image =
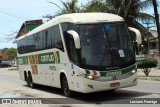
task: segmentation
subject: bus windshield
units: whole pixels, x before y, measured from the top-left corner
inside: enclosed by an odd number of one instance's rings
[[[85,69],[93,69],[104,70],[115,69],[123,67],[126,67],[135,63],[135,57],[134,53],[131,39],[130,39],[126,24],[122,22],[117,22],[115,23],[110,23],[90,24],[83,24],[75,25],[76,28],[75,29],[79,35],[80,36],[81,46],[81,60],[82,64]]]

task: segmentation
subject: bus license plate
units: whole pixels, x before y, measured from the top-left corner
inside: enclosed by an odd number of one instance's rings
[[[114,83],[112,83],[111,82],[110,87],[116,87],[120,86],[120,83],[118,82]]]

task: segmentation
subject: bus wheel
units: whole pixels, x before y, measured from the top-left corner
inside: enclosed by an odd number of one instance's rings
[[[113,89],[111,90],[106,91],[109,93],[114,93],[116,89]]]
[[[37,86],[35,85],[37,84],[33,83],[31,74],[29,74],[28,77],[29,86],[32,88],[35,88]]]
[[[72,95],[72,93],[69,89],[68,82],[66,76],[63,76],[62,88],[64,93],[64,95],[68,97]]]
[[[28,87],[30,87],[29,76],[26,76],[26,82]]]

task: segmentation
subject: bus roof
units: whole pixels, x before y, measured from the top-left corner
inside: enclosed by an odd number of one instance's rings
[[[60,17],[60,21],[63,22],[68,20],[69,21],[73,23],[89,23],[104,22],[109,22],[120,21],[124,21],[123,18],[122,18],[119,16],[113,14],[107,13],[71,13],[73,14],[69,14],[61,15]]]
[[[23,37],[28,36],[34,34],[38,32],[46,29],[50,27],[60,23],[67,22],[78,24],[94,23],[105,22],[112,22],[119,21],[123,21],[125,20],[121,17],[120,16],[108,13],[74,13],[70,14],[66,14],[59,16],[58,16],[47,22],[41,25],[30,32],[19,38],[17,39],[25,38]]]

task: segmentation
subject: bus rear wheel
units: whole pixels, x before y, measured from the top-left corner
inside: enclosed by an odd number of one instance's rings
[[[34,88],[37,86],[35,85],[37,84],[33,83],[32,76],[30,73],[28,76],[27,82],[28,81],[27,83],[29,87]]]
[[[63,76],[62,87],[63,91],[65,96],[70,97],[68,96],[72,96],[72,91],[70,91],[68,84],[68,82],[66,76]]]
[[[27,75],[26,77],[26,82],[28,87],[30,87],[29,77]]]

